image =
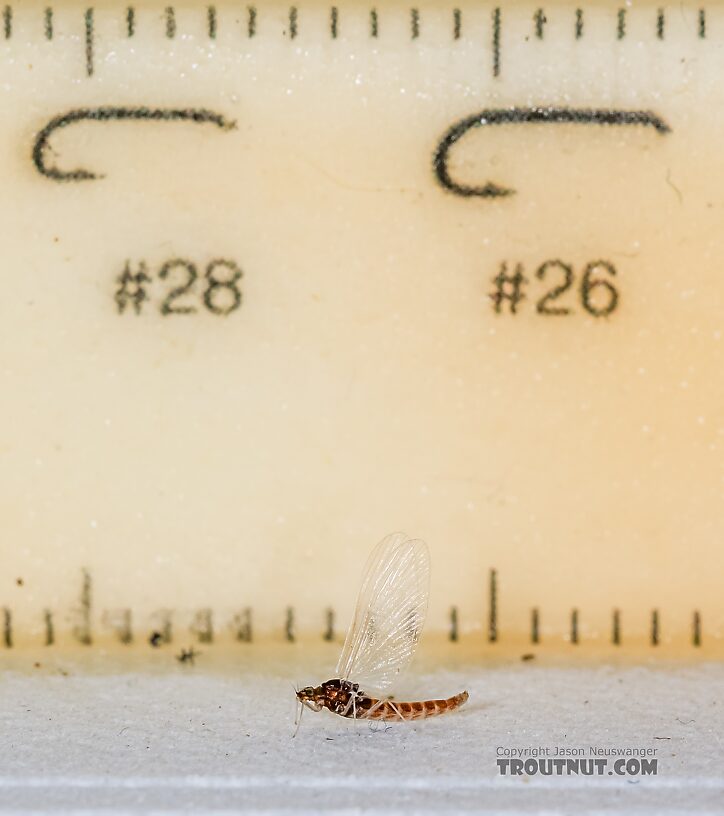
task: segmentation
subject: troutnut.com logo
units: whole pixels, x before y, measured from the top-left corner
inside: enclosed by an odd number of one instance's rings
[[[573,775],[588,776],[641,776],[658,775],[657,747],[613,747],[591,746],[584,747],[552,746],[514,747],[498,746],[496,762],[499,774],[505,776],[569,776]]]

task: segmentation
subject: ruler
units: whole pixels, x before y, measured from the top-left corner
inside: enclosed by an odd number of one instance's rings
[[[4,647],[337,638],[347,621],[366,554],[388,532],[400,528],[429,542],[433,566],[429,628],[456,643],[617,647],[630,644],[693,656],[716,653],[724,633],[721,542],[724,538],[723,210],[724,10],[716,4],[638,4],[322,3],[21,3],[0,7],[0,250],[2,277],[0,365],[0,603]]]

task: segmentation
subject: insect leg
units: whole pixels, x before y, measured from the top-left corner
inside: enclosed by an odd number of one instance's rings
[[[353,710],[353,718],[357,719],[356,718],[356,700],[358,696],[358,692],[352,691],[350,693],[350,698],[345,707],[341,713],[341,715],[346,717],[349,714],[350,708]]]
[[[304,703],[300,701],[299,711],[298,716],[296,720],[295,726],[296,726],[294,731],[291,738],[295,738],[299,730],[303,713],[304,707],[305,709]]]
[[[384,705],[387,701],[383,699],[384,700],[379,700],[369,709],[367,711],[365,716],[369,719],[371,718],[374,712]]]
[[[391,699],[386,700],[386,701],[393,710],[399,716],[402,721],[405,721],[405,718],[397,707],[392,701]]]

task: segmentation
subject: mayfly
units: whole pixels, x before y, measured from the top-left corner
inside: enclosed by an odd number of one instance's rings
[[[366,566],[353,618],[338,662],[336,678],[327,681],[316,687],[309,686],[297,691],[296,695],[300,705],[298,726],[304,706],[318,712],[325,708],[346,718],[392,721],[414,720],[442,714],[457,709],[467,701],[469,694],[465,691],[450,698],[412,702],[400,702],[384,693],[412,660],[424,623],[428,604],[430,560],[427,545],[421,540],[410,540],[401,532],[386,537],[373,551]]]

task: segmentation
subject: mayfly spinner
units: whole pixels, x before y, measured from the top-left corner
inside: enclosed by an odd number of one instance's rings
[[[445,713],[461,707],[469,697],[466,691],[447,699],[401,702],[383,694],[410,662],[416,649],[426,614],[429,590],[429,552],[426,544],[419,540],[410,540],[402,533],[395,533],[384,539],[371,554],[366,567],[353,618],[337,665],[337,677],[315,687],[309,686],[295,692],[300,705],[298,724],[305,706],[316,712],[325,708],[346,718],[394,721],[416,720]]]

